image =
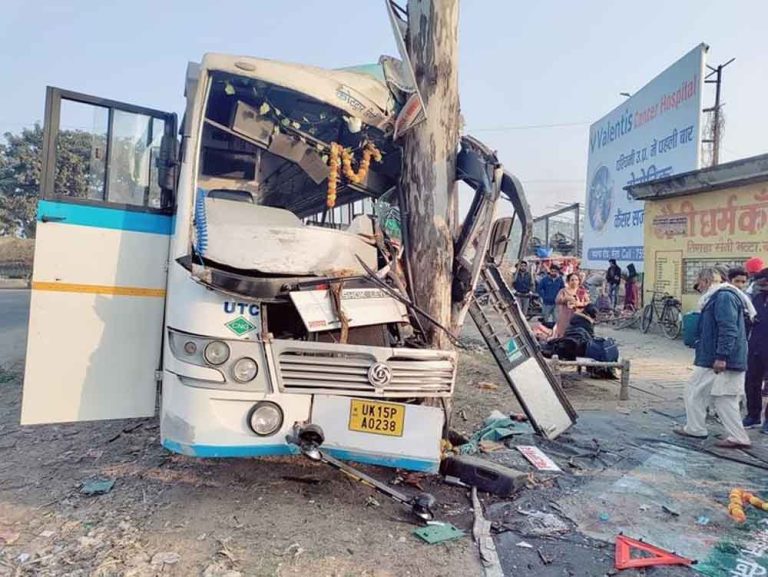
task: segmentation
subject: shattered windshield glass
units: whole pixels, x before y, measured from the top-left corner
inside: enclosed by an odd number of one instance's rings
[[[339,227],[349,223],[358,214],[372,214],[373,203],[395,185],[400,167],[400,157],[389,136],[334,107],[305,94],[259,80],[214,71],[205,114],[200,161],[199,185],[210,196],[288,210],[305,222]]]

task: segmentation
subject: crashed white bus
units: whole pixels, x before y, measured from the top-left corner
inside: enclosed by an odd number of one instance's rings
[[[425,318],[410,304],[409,275],[419,274],[418,266],[405,261],[404,242],[420,242],[405,231],[398,188],[400,153],[392,131],[408,96],[396,78],[399,61],[384,58],[378,66],[335,71],[244,57],[210,54],[188,68],[179,143],[176,115],[53,88],[47,91],[43,163],[21,423],[25,424],[154,416],[160,383],[161,443],[171,451],[199,457],[233,457],[293,454],[319,447],[334,458],[421,471],[437,471],[441,457],[441,441],[456,377],[456,352],[426,349],[423,336]],[[490,231],[497,198],[504,195],[513,203],[525,243],[531,220],[519,184],[501,168],[494,154],[472,138],[463,138],[457,174],[477,192],[468,218],[457,234],[454,298],[469,304],[490,243],[494,260],[506,248],[511,218]],[[537,400],[553,393],[524,321],[516,320],[519,332],[504,353],[532,388],[523,403],[533,418],[554,420],[552,426],[535,426],[553,437],[572,423],[572,409],[553,417],[549,405],[537,410]]]

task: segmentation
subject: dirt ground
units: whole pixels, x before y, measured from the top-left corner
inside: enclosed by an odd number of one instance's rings
[[[261,459],[196,459],[167,453],[159,444],[156,419],[19,428],[21,363],[20,359],[0,371],[0,576],[101,576],[200,575],[206,577],[269,576],[469,576],[481,574],[476,547],[469,537],[439,545],[426,545],[410,534],[414,526],[404,508],[327,468],[299,458]],[[654,406],[678,405],[691,354],[679,343],[629,330],[615,333],[623,353],[633,361],[631,401],[618,403],[618,382],[568,378],[566,391],[577,409],[596,408],[626,412]],[[491,357],[470,328],[464,340],[468,348],[462,351],[453,428],[469,433],[494,409],[512,413],[520,410]],[[442,484],[439,476],[423,479],[423,488],[438,497],[437,516],[470,533],[473,513],[465,490]],[[82,487],[97,478],[116,481],[108,493],[91,497],[83,494]],[[365,471],[381,480],[395,480],[396,471],[366,466]],[[495,500],[484,496],[486,506]]]

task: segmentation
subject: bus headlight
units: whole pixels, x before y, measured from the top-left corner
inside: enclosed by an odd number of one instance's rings
[[[252,358],[244,357],[237,360],[232,367],[232,375],[235,380],[242,383],[248,382],[254,379],[258,372],[258,365]]]
[[[283,413],[279,406],[272,402],[267,401],[263,401],[256,404],[250,411],[248,415],[248,423],[253,432],[260,436],[268,436],[274,434],[281,428],[283,421]]]
[[[204,356],[206,361],[212,365],[221,365],[229,359],[230,353],[229,345],[222,341],[212,341],[204,348]]]

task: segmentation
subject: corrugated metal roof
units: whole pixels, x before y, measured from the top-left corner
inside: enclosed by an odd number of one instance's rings
[[[723,164],[717,166],[679,174],[649,182],[625,187],[626,191],[634,198],[638,200],[649,200],[689,195],[698,193],[723,189],[755,183],[768,182],[768,153]]]

